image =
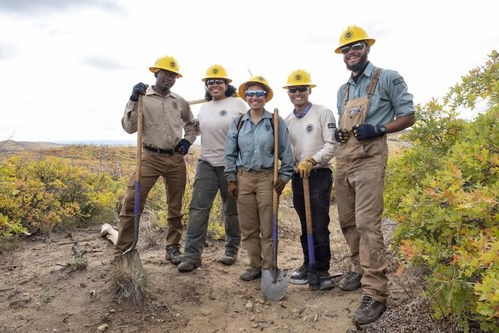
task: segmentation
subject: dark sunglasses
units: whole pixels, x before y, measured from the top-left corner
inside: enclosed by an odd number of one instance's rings
[[[266,95],[267,93],[263,90],[256,90],[252,91],[248,90],[244,92],[247,97],[254,97],[252,96],[262,97]]]
[[[225,84],[225,81],[223,80],[218,80],[220,79],[214,80],[216,79],[211,79],[206,81],[207,83],[207,85],[212,85],[216,84],[218,85]]]
[[[308,87],[291,87],[293,88],[289,88],[288,91],[290,93],[296,93],[297,91],[300,92],[304,92],[308,90],[310,88]]]
[[[363,42],[359,42],[357,43],[345,46],[340,49],[343,54],[347,54],[351,50],[358,51],[362,50],[365,46],[366,44]]]

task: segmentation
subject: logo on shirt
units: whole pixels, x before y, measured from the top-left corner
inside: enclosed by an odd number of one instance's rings
[[[226,110],[221,110],[220,112],[219,110],[219,115],[220,117],[224,117],[228,115],[228,111]]]
[[[309,134],[313,132],[314,131],[314,127],[313,124],[308,124],[305,129],[306,133]]]
[[[177,102],[175,101],[173,101],[172,104],[171,104],[174,109],[177,110],[179,109],[179,106]]]

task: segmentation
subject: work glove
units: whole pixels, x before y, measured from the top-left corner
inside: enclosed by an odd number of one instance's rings
[[[308,158],[298,163],[297,168],[301,178],[304,178],[309,177],[313,166],[314,166],[318,163],[311,157],[308,157]]]
[[[231,197],[235,199],[237,199],[238,193],[238,189],[237,182],[229,182],[228,185],[228,192]]]
[[[353,125],[352,129],[357,140],[361,141],[370,139],[375,138],[381,136],[385,134],[385,133],[386,132],[381,130],[380,125],[374,126],[370,124],[364,123],[365,124],[357,125]]]
[[[275,181],[273,185],[273,187],[278,194],[279,195],[281,194],[287,183],[287,181],[284,181],[282,178],[278,177]]]
[[[141,82],[140,82],[133,87],[132,94],[129,99],[135,102],[138,101],[139,95],[145,95],[147,87],[147,85]]]
[[[346,143],[348,140],[350,136],[350,134],[348,130],[341,128],[337,128],[334,133],[334,137],[336,141],[342,143]]]
[[[179,142],[175,147],[175,151],[183,155],[186,155],[188,152],[190,145],[191,145],[190,142],[185,139],[183,139],[179,141]]]

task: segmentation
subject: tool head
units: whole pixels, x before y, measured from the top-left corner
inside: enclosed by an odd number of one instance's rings
[[[262,272],[261,284],[261,288],[265,296],[269,299],[275,301],[281,300],[285,296],[287,287],[288,277],[287,270],[279,270],[277,267],[269,269],[263,269]]]

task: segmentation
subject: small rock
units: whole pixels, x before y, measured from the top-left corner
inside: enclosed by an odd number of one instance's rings
[[[109,327],[108,324],[102,324],[104,325],[100,325],[97,329],[99,332],[103,332]]]

